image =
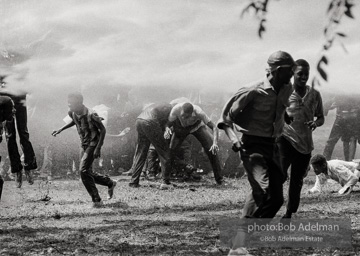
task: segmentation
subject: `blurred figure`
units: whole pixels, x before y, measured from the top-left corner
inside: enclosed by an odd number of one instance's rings
[[[218,127],[224,130],[233,145],[232,147],[234,151],[239,152],[248,176],[251,190],[246,200],[242,214],[242,218],[273,218],[281,207],[283,203],[283,182],[284,178],[280,164],[280,160],[276,151],[276,138],[281,135],[284,124],[284,120],[290,123],[291,121],[285,111],[288,104],[288,100],[293,91],[290,80],[293,75],[293,71],[294,61],[290,54],[282,51],[278,51],[270,55],[267,62],[266,77],[248,86],[243,87],[232,97],[228,101],[223,108],[221,118],[218,123]],[[250,255],[244,246],[247,238],[247,232],[246,227],[240,227],[236,236],[233,240],[232,248],[228,255]],[[236,125],[240,126],[240,130],[243,134],[240,141],[234,130]]]
[[[3,126],[3,124],[7,122],[11,122],[13,119],[15,110],[14,109],[14,104],[10,97],[4,96],[0,96],[0,143],[2,142]],[[4,181],[0,173],[0,199],[1,201],[1,197],[3,188]],[[1,155],[0,157],[0,162],[1,160]]]
[[[112,199],[116,182],[107,176],[104,176],[97,173],[93,172],[92,167],[94,159],[101,157],[101,150],[106,132],[105,128],[100,117],[93,111],[83,105],[83,96],[79,93],[73,93],[68,95],[68,102],[69,110],[68,115],[72,120],[61,128],[52,132],[52,135],[55,136],[59,134],[63,131],[75,125],[76,125],[81,140],[82,152],[82,156],[80,164],[80,173],[82,181],[89,194],[92,198],[93,203],[93,207],[99,207],[103,204],[95,184],[99,184],[108,187],[108,199]]]
[[[218,185],[222,185],[221,167],[220,160],[217,154],[219,150],[218,143],[218,129],[215,125],[200,107],[187,102],[183,103],[179,103],[174,106],[168,118],[168,123],[165,130],[164,137],[166,139],[171,139],[170,145],[171,157],[171,161],[173,162],[177,151],[180,147],[188,135],[193,135],[200,142],[208,157],[212,166],[215,180]],[[213,135],[206,129],[206,125],[213,131]]]
[[[360,170],[359,162],[353,162],[338,160],[331,160],[327,161],[325,157],[320,154],[316,154],[318,155],[313,156],[310,162],[313,169],[316,175],[316,181],[314,187],[307,191],[310,193],[321,192],[322,186],[326,183],[329,178],[341,184],[342,188],[338,192],[339,194],[344,195],[351,193],[355,184],[359,181],[360,175]]]
[[[151,144],[153,145],[160,158],[162,173],[162,184],[160,185],[160,189],[168,189],[170,184],[170,174],[171,170],[168,144],[164,138],[163,134],[168,117],[172,108],[171,104],[165,103],[160,103],[158,104],[152,104],[144,109],[144,111],[137,117],[136,124],[136,129],[138,137],[132,169],[132,176],[131,181],[129,184],[130,187],[139,187],[140,178],[148,153]]]
[[[345,161],[349,161],[354,159],[356,151],[356,142],[359,138],[357,137],[359,136],[358,132],[359,128],[357,126],[359,122],[359,117],[360,101],[354,97],[342,95],[344,96],[335,96],[331,101],[326,104],[325,111],[325,115],[327,115],[329,110],[336,109],[336,118],[333,125],[328,139],[325,146],[323,154],[327,160],[331,159],[334,148],[339,139],[341,138],[343,145],[344,157]]]
[[[5,128],[8,150],[12,173],[15,173],[16,182],[19,189],[22,185],[22,170],[24,167],[29,184],[33,184],[33,180],[32,176],[31,171],[37,169],[37,164],[35,154],[31,143],[29,134],[27,126],[27,112],[26,101],[27,93],[23,91],[17,92],[16,93],[9,90],[6,86],[5,77],[0,77],[1,81],[1,86],[0,95],[5,96],[9,96],[13,101],[15,105],[15,111],[16,109],[15,117],[12,121],[6,122]],[[25,157],[24,162],[24,166],[22,165],[16,139],[16,129],[20,139],[20,144],[23,151]],[[16,121],[16,127],[14,126]]]
[[[289,99],[289,107],[286,109],[288,116],[294,120],[291,124],[285,124],[282,134],[279,138],[277,143],[280,155],[281,165],[284,175],[284,181],[286,181],[287,173],[291,165],[290,176],[290,182],[288,192],[287,212],[282,218],[291,218],[293,213],[296,213],[299,206],[301,190],[303,185],[303,180],[307,173],[312,152],[314,148],[312,134],[315,129],[324,124],[324,118],[322,98],[319,92],[310,86],[306,84],[309,78],[310,66],[308,62],[302,59],[295,61],[294,74],[294,90]]]

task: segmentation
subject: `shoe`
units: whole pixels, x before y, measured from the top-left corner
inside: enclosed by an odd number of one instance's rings
[[[31,173],[30,170],[25,170],[25,174],[28,182],[30,185],[34,184],[33,178]]]
[[[221,179],[222,180],[218,180],[217,179],[216,184],[220,186],[225,184],[223,180]]]
[[[160,186],[160,190],[166,190],[171,188],[171,183],[162,183]]]
[[[26,164],[24,165],[24,169],[27,171],[34,170],[38,168],[37,163],[35,157],[34,159],[30,164]]]
[[[20,172],[15,173],[15,179],[17,188],[21,188],[22,184],[22,171],[18,171]]]
[[[101,200],[98,202],[93,202],[92,208],[101,208],[103,205],[103,201]]]
[[[118,183],[114,180],[112,180],[112,184],[113,183],[111,187],[109,188],[108,189],[108,199],[110,200],[113,196],[114,191],[115,187],[117,184]]]
[[[137,188],[140,187],[140,184],[136,183],[129,183],[129,187]]]
[[[247,248],[241,247],[240,248],[234,249],[230,249],[228,256],[253,256],[245,249]]]

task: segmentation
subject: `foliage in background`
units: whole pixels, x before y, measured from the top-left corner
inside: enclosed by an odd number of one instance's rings
[[[321,85],[321,79],[327,81],[328,77],[323,67],[329,63],[326,53],[333,46],[334,42],[338,42],[341,46],[346,54],[348,53],[347,49],[342,41],[347,35],[340,31],[339,32],[339,27],[341,20],[345,17],[349,18],[354,19],[352,11],[354,4],[352,0],[330,0],[330,2],[327,11],[327,22],[323,32],[325,41],[322,46],[320,53],[320,57],[317,63],[317,71],[312,81],[312,86]],[[253,0],[246,6],[245,6],[241,14],[241,18],[247,13],[253,10],[255,11],[254,15],[259,21],[258,35],[261,39],[263,34],[266,30],[265,24],[267,20],[266,17],[270,0]]]

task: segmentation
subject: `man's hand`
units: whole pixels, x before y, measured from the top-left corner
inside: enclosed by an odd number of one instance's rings
[[[219,148],[217,144],[215,143],[214,143],[209,150],[210,151],[211,151],[213,155],[216,155],[219,150]]]
[[[94,158],[99,158],[101,155],[101,149],[100,148],[96,148],[94,152]]]
[[[55,136],[61,133],[61,129],[57,130],[54,130],[51,135],[55,137],[57,137]]]
[[[170,128],[168,127],[165,128],[164,137],[166,139],[170,139],[171,138],[172,132]]]
[[[286,124],[290,125],[294,120],[294,118],[288,115],[286,111],[284,115],[284,120]]]
[[[242,148],[241,142],[239,141],[237,141],[237,142],[233,144],[232,149],[234,152],[239,152]]]
[[[311,121],[303,123],[306,125],[313,131],[317,128],[317,125],[315,121]]]

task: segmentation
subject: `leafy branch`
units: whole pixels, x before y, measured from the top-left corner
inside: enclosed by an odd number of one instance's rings
[[[338,29],[342,19],[344,16],[348,18],[355,19],[352,13],[352,9],[354,5],[352,0],[330,0],[330,2],[327,11],[327,17],[328,21],[324,29],[324,35],[325,41],[322,46],[321,55],[316,65],[317,71],[312,81],[312,86],[321,85],[321,79],[327,81],[328,77],[324,69],[324,66],[327,66],[329,62],[326,56],[326,52],[333,46],[334,42],[339,42],[345,53],[349,53],[348,52],[342,40],[344,38],[348,36],[340,31]],[[249,4],[244,8],[241,14],[241,18],[247,13],[254,11],[254,15],[259,21],[258,36],[262,39],[263,34],[266,30],[265,24],[267,19],[266,18],[268,11],[269,0],[251,0]]]

